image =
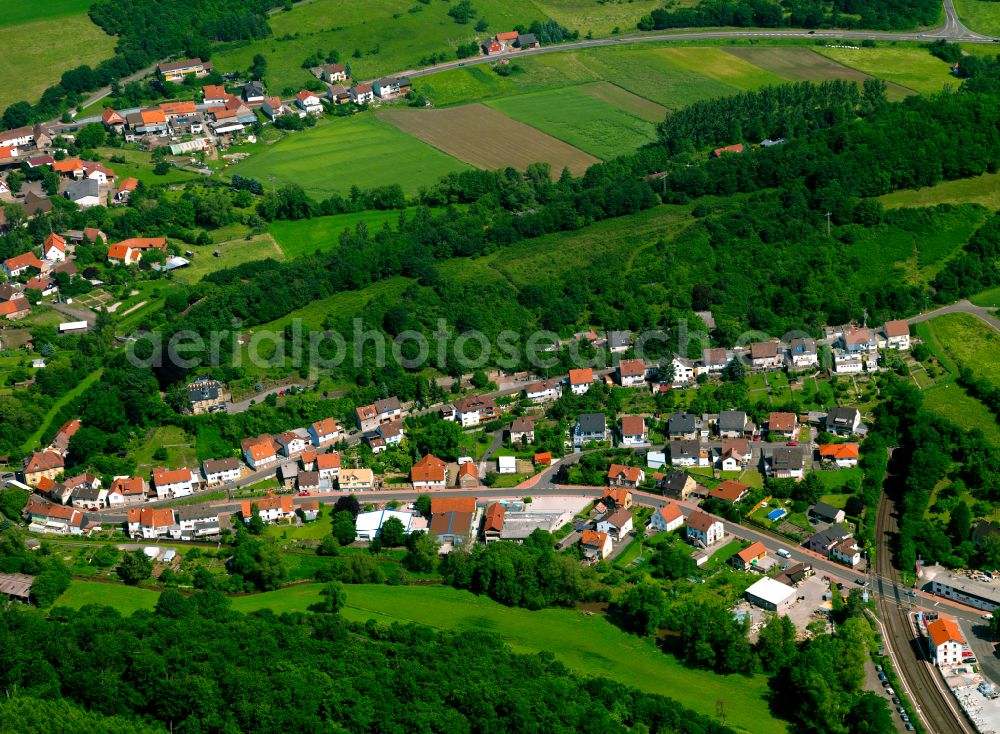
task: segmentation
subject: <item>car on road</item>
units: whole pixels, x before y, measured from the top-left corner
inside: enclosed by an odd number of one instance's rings
[[[904,595],[910,597],[916,597],[916,593],[912,590],[908,590],[904,592]]]
[[[854,583],[858,585],[863,586],[866,584],[866,580],[863,578],[856,578],[854,582]]]

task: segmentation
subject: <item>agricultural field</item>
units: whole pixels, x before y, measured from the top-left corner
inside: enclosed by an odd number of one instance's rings
[[[921,93],[932,93],[940,91],[946,85],[956,86],[961,82],[950,75],[950,66],[945,62],[933,56],[925,49],[909,47],[847,48],[837,48],[821,46],[816,48],[816,52],[852,68]]]
[[[666,46],[656,49],[656,53],[679,67],[729,85],[740,90],[754,90],[767,85],[775,85],[785,83],[785,79],[773,72],[727,52],[721,47]]]
[[[273,175],[278,183],[297,183],[315,198],[326,198],[333,194],[345,195],[354,184],[363,189],[399,183],[406,194],[415,194],[420,187],[433,185],[445,174],[467,168],[466,164],[420,141],[372,114],[361,114],[350,117],[326,121],[314,128],[293,134],[231,168],[227,172],[268,181]]]
[[[970,368],[976,376],[986,379],[995,384],[1000,385],[1000,334],[983,321],[971,315],[962,313],[954,313],[937,317],[928,321],[928,326],[936,342],[944,351],[946,355],[958,365]]]
[[[103,147],[97,149],[104,164],[115,172],[119,180],[128,177],[134,177],[147,185],[177,183],[191,180],[201,177],[196,172],[173,168],[164,175],[153,174],[153,164],[151,154],[147,152],[130,148],[117,148]],[[112,156],[124,159],[126,163],[110,162]]]
[[[779,46],[777,47],[728,47],[725,51],[742,59],[767,70],[788,81],[812,81],[817,82],[833,79],[842,79],[861,83],[871,77],[867,74],[839,63],[818,53],[810,48],[798,46]],[[887,85],[890,100],[897,100],[914,93],[911,90],[891,82]]]
[[[994,288],[972,296],[969,300],[976,305],[991,307],[1000,308],[1000,288]]]
[[[280,261],[285,260],[285,254],[270,233],[265,233],[248,239],[242,238],[211,245],[197,246],[189,246],[195,253],[194,257],[190,258],[191,264],[174,272],[173,279],[189,285],[199,281],[206,275],[219,270],[234,267],[247,262],[271,258]],[[220,253],[218,257],[214,256],[215,251]]]
[[[557,173],[567,166],[574,175],[581,175],[589,166],[599,162],[597,158],[481,104],[474,104],[444,109],[426,110],[396,108],[378,112],[378,120],[394,125],[400,130],[458,159],[484,169],[494,169],[509,166],[522,169],[535,162],[548,162]]]
[[[663,6],[662,0],[627,0],[627,2],[594,2],[594,0],[535,0],[535,5],[548,17],[571,29],[577,29],[583,34],[591,32],[596,36],[610,35],[616,27],[623,33],[633,32],[639,19],[653,10]],[[682,0],[674,3],[674,7],[682,7],[696,4],[696,0]]]
[[[977,177],[943,182],[934,186],[917,189],[902,190],[878,197],[885,208],[914,207],[933,206],[942,203],[956,204],[967,203],[979,204],[992,211],[1000,210],[1000,173],[987,173]]]
[[[657,139],[655,122],[664,119],[667,110],[661,107],[655,120],[648,119],[652,114],[641,117],[589,92],[592,87],[598,88],[608,97],[608,87],[625,95],[635,96],[611,84],[587,85],[522,95],[494,100],[489,106],[521,122],[525,123],[592,155],[605,160],[630,152]],[[642,106],[635,103],[634,108]]]
[[[980,33],[995,36],[1000,36],[1000,6],[990,0],[954,0],[955,7],[962,22],[972,30]]]
[[[0,77],[6,81],[0,89],[0,111],[20,99],[35,103],[46,88],[58,82],[62,73],[83,64],[95,65],[113,55],[116,41],[92,22],[85,12],[90,3],[85,0],[47,0],[37,3],[15,2],[11,0],[4,4],[0,26],[3,30],[3,51],[0,55]]]

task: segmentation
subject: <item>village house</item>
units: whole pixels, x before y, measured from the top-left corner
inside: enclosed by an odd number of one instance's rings
[[[279,446],[279,451],[281,455],[287,458],[300,453],[311,443],[311,437],[307,430],[301,429],[282,432],[274,437]]]
[[[68,454],[70,441],[75,434],[77,433],[81,426],[81,422],[77,419],[72,419],[63,424],[50,443],[49,448],[60,453],[64,457]]]
[[[263,101],[261,108],[265,115],[272,120],[286,113],[287,109],[279,97],[273,96],[275,97],[266,97]]]
[[[186,497],[194,493],[199,487],[199,479],[197,473],[191,469],[185,468],[174,470],[168,470],[158,466],[152,470],[152,485],[158,499]]]
[[[862,552],[860,547],[854,539],[846,539],[836,544],[830,551],[830,558],[838,562],[853,568],[861,563],[862,556]]]
[[[381,424],[399,420],[403,414],[402,407],[397,397],[393,396],[388,398],[377,400],[372,404],[358,407],[355,412],[357,425],[364,432],[374,430]]]
[[[331,453],[318,454],[315,459],[315,468],[318,472],[321,480],[326,480],[332,482],[339,476],[341,469],[341,458],[339,452],[329,452]]]
[[[54,161],[50,166],[51,170],[63,177],[78,180],[83,177],[84,171],[84,165],[82,160],[78,158],[64,158],[66,159]]]
[[[220,85],[207,85],[202,87],[203,103],[209,106],[224,106],[231,95],[226,90],[224,86]]]
[[[254,80],[243,85],[241,96],[244,102],[251,104],[261,103],[265,99],[266,93],[263,84],[259,81]]]
[[[612,551],[613,545],[610,536],[605,532],[593,530],[584,530],[581,534],[581,539],[580,543],[585,559],[591,562],[594,562],[608,558]]]
[[[296,488],[301,492],[309,493],[319,491],[321,486],[321,481],[319,471],[302,471],[297,474],[296,484]]]
[[[609,352],[613,354],[622,354],[632,347],[632,341],[630,332],[626,331],[609,331],[607,337],[607,344]]]
[[[709,449],[702,445],[700,439],[674,441],[669,444],[671,466],[678,467],[710,466]]]
[[[865,367],[864,361],[860,355],[842,351],[834,352],[833,373],[837,375],[842,375],[859,374],[863,372]]]
[[[768,370],[780,368],[783,358],[778,352],[778,343],[774,341],[760,342],[751,344],[750,349],[751,367],[755,370]]]
[[[623,387],[640,387],[646,384],[646,366],[643,360],[639,359],[633,359],[631,360],[622,360],[617,367],[617,377],[619,384]]]
[[[573,447],[581,447],[588,443],[608,441],[609,437],[606,416],[602,413],[586,413],[579,416],[573,428]]]
[[[431,497],[431,515],[430,532],[437,536],[439,543],[463,544],[471,535],[477,512],[476,506],[478,498],[472,497],[449,498],[437,497]]]
[[[852,537],[852,533],[839,523],[830,526],[814,534],[805,543],[807,549],[828,556],[833,548],[839,543]]]
[[[299,506],[299,511],[304,522],[310,522],[315,520],[319,517],[320,511],[320,504],[318,500],[307,500]]]
[[[154,135],[164,136],[169,132],[165,113],[160,108],[148,108],[126,114],[127,131],[125,135],[126,142],[134,142],[137,136]]]
[[[157,65],[156,71],[165,81],[174,82],[182,82],[185,76],[192,74],[198,77],[203,77],[208,75],[212,70],[212,64],[206,61],[204,62],[198,58],[193,59],[186,59]]]
[[[477,395],[468,395],[455,403],[457,421],[464,427],[472,427],[495,420],[499,417],[500,413],[494,400],[488,397]]]
[[[749,420],[746,413],[742,411],[732,410],[720,411],[718,422],[718,426],[719,436],[724,439],[751,438],[756,432],[756,427],[753,422]]]
[[[210,459],[203,462],[202,471],[207,487],[214,487],[238,480],[241,473],[242,465],[234,456],[221,459]]]
[[[86,523],[84,514],[78,509],[57,504],[46,502],[38,498],[32,497],[28,502],[24,511],[25,516],[29,523],[28,531],[39,533],[48,533],[66,535],[80,535],[85,531]]]
[[[684,517],[682,512],[680,506],[672,502],[668,502],[653,513],[649,520],[649,527],[656,532],[671,532],[684,525]]]
[[[60,452],[48,449],[33,453],[28,459],[23,472],[25,483],[31,486],[37,486],[40,479],[45,478],[54,480],[64,471],[64,458]]]
[[[886,321],[882,328],[885,339],[885,346],[891,349],[906,350],[910,348],[910,334],[908,321],[903,320]]]
[[[19,295],[9,300],[0,302],[0,315],[6,319],[12,321],[24,318],[31,313],[31,307],[30,302],[24,297]]]
[[[337,63],[332,64],[326,64],[319,67],[319,78],[323,81],[329,84],[340,82],[347,81],[348,77],[345,65]]]
[[[627,415],[622,417],[621,422],[621,445],[634,447],[639,446],[646,446],[649,442],[649,434],[643,416]]]
[[[72,498],[71,503],[73,507],[85,510],[98,510],[104,508],[107,504],[108,490],[99,486],[95,487],[89,483],[72,489]]]
[[[429,489],[442,489],[446,487],[447,473],[446,463],[431,454],[427,454],[411,466],[410,476],[414,490]]]
[[[351,102],[352,98],[351,92],[347,87],[342,84],[335,84],[328,88],[326,95],[335,105],[341,105]]]
[[[610,487],[625,487],[633,489],[637,488],[645,479],[645,472],[639,467],[635,467],[616,464],[612,464],[609,469],[606,475],[606,479]]]
[[[3,271],[6,276],[11,279],[16,278],[32,269],[40,271],[43,270],[43,262],[32,252],[28,252],[21,255],[5,260],[3,264]]]
[[[50,262],[63,262],[66,258],[66,239],[60,235],[53,232],[48,235],[44,241],[42,250],[44,259]]]
[[[405,432],[402,420],[393,421],[382,423],[377,430],[378,435],[383,441],[385,446],[399,445],[405,437]]]
[[[130,538],[154,540],[158,538],[169,537],[180,538],[180,529],[174,510],[169,508],[162,508],[145,507],[128,509],[125,525],[126,531]]]
[[[808,368],[818,366],[818,354],[815,340],[810,338],[793,338],[790,343],[788,353],[790,365],[794,368]]]
[[[127,203],[132,193],[138,185],[138,179],[131,177],[123,179],[120,183],[118,189],[115,193],[113,199],[114,203],[119,204]]]
[[[710,155],[714,158],[720,158],[724,155],[731,154],[742,154],[744,151],[744,145],[740,143],[730,145],[714,149]]]
[[[224,383],[204,377],[187,385],[189,408],[192,414],[199,415],[224,410],[225,403],[231,398]]]
[[[310,445],[303,450],[299,458],[303,469],[308,470],[313,470],[317,457],[317,452],[315,448]]]
[[[695,415],[684,412],[680,412],[671,414],[668,420],[668,435],[671,440],[693,440],[699,437],[699,432],[698,419]]]
[[[71,490],[75,490],[79,488],[87,487],[95,489],[102,487],[102,481],[98,476],[87,473],[83,473],[74,477],[64,480],[63,483],[65,487]]]
[[[749,486],[733,480],[729,479],[723,481],[708,493],[708,497],[713,498],[728,504],[733,505],[737,504],[745,498],[751,490]]]
[[[357,539],[371,542],[380,536],[383,525],[390,519],[396,519],[403,525],[404,534],[408,535],[414,532],[426,532],[427,524],[425,519],[409,512],[402,512],[387,509],[361,513],[356,518]]]
[[[371,491],[374,487],[374,473],[372,469],[368,468],[357,468],[355,469],[342,469],[338,476],[338,487],[343,491],[352,492]]]
[[[126,122],[125,117],[115,110],[110,108],[105,108],[101,118],[103,124],[108,131],[112,131],[118,134],[122,133]]]
[[[930,658],[932,662],[940,668],[949,665],[956,665],[961,663],[966,642],[955,620],[947,617],[940,617],[927,624],[927,639]]]
[[[606,533],[612,538],[614,542],[619,542],[625,538],[633,530],[633,518],[631,512],[624,508],[619,508],[598,522],[596,528],[599,532]]]
[[[702,353],[702,362],[704,371],[708,374],[720,372],[724,370],[731,360],[731,355],[725,348],[705,348]]]
[[[508,430],[511,443],[519,443],[523,441],[529,443],[535,442],[535,419],[531,417],[517,417],[511,424]]]
[[[572,393],[578,395],[585,394],[590,388],[594,381],[594,374],[592,368],[581,368],[579,369],[570,369],[568,375],[568,382]]]
[[[382,100],[390,99],[398,96],[407,94],[410,90],[411,86],[411,82],[409,78],[405,76],[396,77],[390,76],[375,80],[372,85],[374,93]]]
[[[132,265],[137,264],[141,261],[144,252],[155,250],[165,253],[167,252],[167,243],[165,238],[157,237],[153,238],[133,238],[110,244],[107,255],[109,264],[117,264]]]
[[[371,84],[363,83],[350,88],[351,99],[355,104],[360,105],[371,104],[374,100],[374,93]]]
[[[779,447],[773,449],[766,459],[765,469],[768,475],[780,479],[791,479],[800,480],[804,477],[805,455],[805,449],[801,447]]]
[[[746,548],[739,551],[729,558],[729,563],[735,568],[742,571],[749,571],[756,567],[766,556],[766,549],[764,545],[761,541],[756,541]]]
[[[488,544],[500,540],[506,513],[505,505],[495,502],[487,506],[484,517],[482,532],[484,543]]]
[[[66,199],[74,203],[81,209],[102,205],[102,201],[100,191],[100,185],[96,180],[90,179],[86,179],[71,185],[64,190],[63,194]]]
[[[825,426],[827,432],[837,435],[847,436],[857,434],[861,426],[861,417],[859,412],[856,408],[850,407],[835,407],[830,409],[826,417]]]
[[[114,478],[109,493],[109,501],[112,504],[117,504],[117,500],[111,500],[116,496],[121,498],[121,504],[128,505],[139,504],[144,503],[149,492],[149,486],[147,481],[138,477],[132,477],[123,476]]]
[[[287,495],[280,495],[269,494],[265,497],[255,500],[244,500],[241,504],[241,514],[245,523],[249,523],[252,518],[254,509],[256,509],[265,524],[272,524],[284,520],[292,518],[295,513],[293,498]]]
[[[292,460],[279,465],[276,474],[278,480],[283,487],[287,489],[294,489],[297,485],[298,475],[300,471],[298,464]]]
[[[721,521],[701,511],[694,511],[687,519],[685,524],[687,539],[696,544],[706,547],[710,546],[721,540],[724,535],[724,527]]]
[[[834,464],[839,468],[849,468],[857,466],[859,459],[859,445],[850,441],[849,443],[833,444],[826,444],[819,446],[818,452],[821,462],[828,464]]]
[[[304,114],[322,114],[323,110],[323,106],[319,95],[313,92],[306,90],[301,90],[295,96],[295,103]]]
[[[786,440],[795,438],[797,426],[797,417],[794,413],[780,412],[771,412],[768,419],[768,437],[770,441],[782,440]]]
[[[255,471],[275,465],[278,460],[278,453],[280,446],[271,436],[262,435],[255,438],[249,438],[241,440],[241,448],[246,463]]]
[[[699,361],[693,360],[676,355],[672,359],[671,365],[673,370],[673,378],[670,383],[675,386],[679,386],[686,385],[694,381],[699,373]]]
[[[558,399],[562,394],[562,386],[560,380],[553,379],[535,383],[527,387],[524,392],[527,399],[533,403],[538,404],[552,401]]]
[[[748,439],[724,439],[720,448],[716,449],[718,455],[714,463],[723,471],[737,471],[748,465],[752,457],[752,450]]]
[[[218,510],[206,505],[190,505],[177,508],[176,517],[179,529],[181,540],[192,540],[207,537],[219,536],[221,532]]]
[[[333,418],[326,418],[311,425],[308,430],[313,445],[317,448],[322,448],[336,442],[340,437],[341,430]]]
[[[866,327],[848,327],[843,330],[841,337],[841,341],[844,349],[849,353],[853,354],[872,353],[876,351],[877,347],[877,341],[873,330]]]
[[[822,522],[831,523],[842,523],[845,519],[846,515],[845,511],[823,502],[818,502],[809,509],[809,515]]]
[[[99,163],[93,162],[83,162],[83,175],[87,178],[95,181],[100,185],[106,185],[113,182],[116,176],[113,170],[106,167]]]
[[[603,494],[600,503],[606,507],[615,508],[623,508],[628,509],[633,506],[633,499],[632,494],[628,489],[612,486],[604,488]]]
[[[686,472],[680,470],[672,469],[656,478],[656,485],[666,496],[685,501],[697,489],[698,485],[694,478]]]

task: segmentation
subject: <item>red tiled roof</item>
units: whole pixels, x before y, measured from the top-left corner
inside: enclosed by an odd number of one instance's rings
[[[294,511],[294,502],[292,497],[287,495],[278,496],[272,494],[263,498],[255,500],[246,500],[241,503],[243,515],[249,518],[252,512],[252,506],[256,504],[260,511],[278,509],[284,514],[288,514]]]
[[[933,643],[936,647],[948,642],[957,642],[965,645],[965,640],[955,620],[948,618],[939,617],[938,619],[931,622],[927,625],[927,632]]]
[[[909,335],[909,325],[907,321],[903,320],[886,321],[883,327],[887,337],[897,337]]]
[[[741,143],[731,145],[718,148],[713,151],[713,155],[718,156],[727,153],[742,153],[744,150],[744,145]]]
[[[493,503],[486,508],[485,519],[483,528],[484,532],[489,531],[500,532],[503,527],[506,511],[505,506],[499,503]]]
[[[583,545],[602,549],[604,548],[608,538],[607,534],[603,532],[592,530],[584,530],[581,534],[581,542]]]
[[[542,464],[547,465],[552,462],[552,456],[551,452],[540,452],[535,454],[534,459],[534,465],[540,465]]]
[[[761,541],[756,541],[746,548],[739,551],[736,555],[746,564],[766,554],[766,548]]]
[[[341,460],[338,452],[330,452],[332,453],[319,454],[316,458],[317,470],[322,470],[340,468],[341,464]],[[305,456],[305,452],[303,452],[303,457]]]
[[[54,469],[64,468],[64,461],[62,455],[55,451],[47,450],[43,450],[33,453],[29,459],[25,469],[25,473],[32,473]]]
[[[108,124],[121,124],[125,121],[123,116],[112,108],[106,108],[102,115],[102,121]]]
[[[77,158],[68,158],[63,160],[54,162],[51,167],[51,169],[59,173],[72,173],[83,169],[83,162]]]
[[[657,514],[663,518],[668,524],[683,516],[680,506],[673,502],[669,502],[658,510]]]
[[[432,497],[431,504],[431,514],[435,515],[454,512],[457,513],[475,513],[477,498],[473,497],[458,497],[454,498],[436,497]]]
[[[175,524],[174,511],[168,508],[164,508],[160,509],[151,507],[129,509],[127,514],[128,522],[131,523],[137,522],[143,527],[148,527],[152,528],[165,527]]]
[[[335,420],[332,417],[313,423],[312,427],[318,436],[331,435],[338,433],[339,429]]]
[[[581,368],[579,369],[571,369],[569,372],[569,381],[571,385],[579,385],[593,383],[594,377],[592,368]]]
[[[31,306],[27,299],[21,296],[18,296],[8,301],[0,302],[0,316],[8,316],[17,313],[21,311],[30,310]]]
[[[645,419],[641,416],[627,415],[622,417],[621,421],[622,429],[622,434],[628,436],[641,435],[645,433]]]
[[[646,368],[644,361],[640,359],[636,359],[632,360],[624,360],[619,363],[619,372],[621,376],[626,377],[640,376],[645,374]]]
[[[155,485],[164,485],[191,481],[191,470],[186,468],[175,470],[168,470],[161,467],[153,468],[152,477]]]
[[[121,477],[113,481],[111,487],[111,491],[116,491],[120,493],[124,496],[130,496],[143,495],[145,492],[144,483],[142,479],[138,477]]]
[[[138,179],[131,177],[129,177],[122,180],[119,185],[119,191],[134,191],[138,184]]]
[[[740,483],[734,480],[725,480],[709,492],[708,496],[733,504],[737,502],[744,494],[750,490],[749,486]]]
[[[468,461],[463,463],[459,469],[458,476],[460,478],[467,477],[478,478],[478,471],[474,462]]]
[[[445,480],[446,476],[446,463],[431,454],[427,454],[413,465],[410,472],[412,482],[441,482]],[[469,511],[467,510],[455,510],[458,511]]]
[[[769,430],[776,431],[793,431],[797,425],[797,417],[794,413],[780,412],[773,412],[769,414],[768,426]]]
[[[634,483],[638,483],[640,479],[641,469],[637,467],[627,466],[616,464],[612,464],[606,475],[608,479],[616,479],[623,478],[627,481]]]
[[[202,88],[204,99],[226,99],[229,95],[224,86],[218,85],[207,85]]]
[[[843,443],[841,444],[827,444],[819,446],[819,452],[821,457],[833,459],[859,459],[859,447],[857,443]]]
[[[27,252],[9,259],[4,263],[8,270],[14,270],[29,266],[41,270],[44,265],[33,252]]]

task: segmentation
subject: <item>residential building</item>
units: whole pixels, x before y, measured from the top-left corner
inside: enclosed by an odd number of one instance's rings
[[[16,278],[33,268],[39,271],[43,270],[43,262],[32,252],[28,252],[4,261],[3,266],[3,273],[10,279]]]
[[[374,472],[368,468],[359,468],[355,469],[342,469],[338,475],[337,479],[338,483],[338,487],[341,491],[352,492],[371,491],[374,487]]]
[[[656,479],[657,488],[662,490],[665,496],[684,501],[694,492],[698,485],[692,476],[683,471],[672,469]]]
[[[112,504],[118,504],[117,500],[113,500],[116,496],[121,498],[121,503],[125,505],[141,504],[145,501],[149,491],[149,486],[145,479],[137,477],[129,477],[124,476],[115,478],[109,491],[109,502]]]
[[[150,540],[165,537],[179,537],[180,527],[173,509],[165,508],[144,507],[129,509],[125,524],[127,533],[130,537]]]
[[[28,316],[31,312],[31,305],[27,298],[21,296],[17,296],[9,300],[0,302],[0,315],[7,320],[17,320]]]
[[[414,490],[431,489],[442,489],[446,487],[447,471],[445,462],[431,454],[427,454],[411,466],[410,477]]]
[[[628,360],[623,360],[618,364],[616,372],[619,384],[623,387],[640,387],[646,384],[646,375],[647,369],[644,360],[640,359],[632,359]]]
[[[821,522],[825,522],[833,524],[839,523],[843,523],[846,517],[845,511],[823,502],[818,502],[809,509],[809,514]]]
[[[807,540],[805,545],[807,549],[828,556],[835,545],[852,537],[852,533],[839,523],[830,526],[816,533]]]
[[[650,528],[657,532],[668,532],[673,531],[680,527],[684,524],[684,517],[682,512],[680,506],[672,502],[668,502],[653,513],[649,521]]]
[[[732,410],[720,411],[718,423],[719,436],[724,439],[729,438],[745,438],[752,437],[756,430],[756,426],[748,418],[746,413],[742,411]]]
[[[537,48],[541,45],[534,34],[525,33],[527,34],[519,34],[519,35],[515,44],[518,49],[530,49]]]
[[[825,427],[828,432],[837,435],[854,435],[858,433],[861,426],[861,417],[859,412],[856,408],[843,406],[833,408],[828,412],[825,423]]]
[[[413,532],[426,532],[427,528],[426,520],[412,513],[384,509],[359,514],[356,519],[356,531],[358,540],[372,541],[379,537],[381,529],[385,522],[391,518],[395,518],[400,521],[407,535]]]
[[[306,90],[301,90],[295,96],[295,103],[304,114],[322,114],[323,108],[320,96],[316,93]]]
[[[750,349],[751,367],[756,370],[771,370],[781,367],[783,360],[783,356],[778,353],[778,344],[775,340],[766,342],[760,342],[751,344]]]
[[[572,393],[579,395],[586,393],[594,381],[594,374],[592,368],[582,368],[578,369],[570,369],[568,377],[569,385]]]
[[[277,477],[282,486],[286,489],[294,489],[297,485],[300,470],[297,463],[290,461],[279,465],[277,472]]]
[[[546,380],[526,387],[524,392],[527,399],[533,403],[538,404],[552,401],[558,399],[562,394],[562,385],[560,380],[552,379],[554,380]]]
[[[181,539],[186,540],[217,536],[221,535],[221,529],[218,510],[206,505],[191,505],[180,507],[175,511]]]
[[[125,117],[118,112],[110,108],[105,108],[102,117],[102,122],[107,130],[121,134],[125,125]]]
[[[581,539],[580,543],[583,550],[584,556],[589,562],[594,562],[608,558],[612,551],[613,545],[610,536],[605,532],[593,530],[584,530],[581,534]]]
[[[319,474],[320,480],[327,480],[332,483],[339,476],[341,469],[341,460],[339,452],[329,452],[331,453],[318,454],[315,459],[315,469]]]
[[[249,104],[261,103],[265,99],[266,93],[263,84],[259,81],[250,81],[243,86],[241,96],[243,100]]]
[[[63,193],[64,197],[75,204],[82,209],[100,205],[102,203],[99,183],[95,180],[88,178],[73,184],[66,188]]]
[[[907,350],[910,346],[910,335],[908,322],[904,320],[895,320],[885,322],[882,329],[885,339],[886,346],[891,349]]]
[[[331,84],[337,82],[347,81],[348,78],[345,65],[339,64],[326,64],[320,67],[320,78],[324,81]]]
[[[861,563],[862,556],[862,552],[860,547],[854,539],[847,539],[838,543],[830,550],[830,558],[853,568]]]
[[[836,351],[834,354],[833,373],[838,375],[859,374],[863,372],[865,367],[864,361],[859,354],[842,351]]]
[[[523,441],[529,443],[534,442],[535,436],[535,419],[532,417],[518,417],[513,421],[508,430],[509,436],[512,443],[518,443]]]
[[[193,415],[198,415],[226,410],[224,405],[230,398],[229,392],[224,383],[209,378],[203,377],[187,385],[188,393],[189,408]]]
[[[30,456],[23,471],[25,483],[31,486],[36,486],[43,477],[53,480],[64,471],[64,458],[60,452],[48,448],[34,453]]]
[[[78,431],[81,425],[80,421],[76,419],[72,419],[63,424],[51,442],[49,448],[58,452],[65,457],[68,452],[70,441]]]
[[[299,506],[299,511],[304,522],[310,522],[315,520],[318,518],[320,511],[320,505],[318,500],[308,500]]]
[[[267,117],[272,120],[286,113],[287,109],[279,97],[266,97],[263,101],[261,108]]]
[[[389,76],[375,80],[372,84],[373,92],[382,100],[390,99],[408,93],[411,87],[411,82],[408,76]]]
[[[287,458],[300,453],[311,444],[312,438],[308,430],[298,429],[296,430],[286,431],[274,437],[280,447],[280,453]]]
[[[198,489],[199,480],[195,471],[185,468],[171,471],[161,467],[155,467],[152,472],[152,480],[153,488],[158,499],[171,498],[177,498],[191,495]]]
[[[209,74],[212,69],[212,64],[206,61],[204,62],[198,58],[193,59],[185,59],[167,63],[158,64],[156,68],[157,73],[166,81],[175,82],[179,82],[183,81],[185,76],[192,74],[198,77],[203,77]]]
[[[710,466],[709,451],[699,439],[689,440],[672,441],[669,445],[671,465],[677,467]]]
[[[373,403],[370,405],[359,406],[355,409],[356,421],[359,429],[363,432],[369,432],[375,430],[379,424],[378,413]]]
[[[724,527],[722,521],[701,511],[694,511],[686,520],[686,533],[688,540],[706,547],[713,545],[724,537]]]
[[[311,425],[308,430],[313,446],[320,448],[327,446],[336,442],[340,437],[341,430],[335,420],[331,417],[316,422]]]
[[[620,354],[625,352],[632,347],[632,341],[630,332],[626,331],[609,331],[607,337],[607,343],[609,351],[613,354]]]
[[[646,427],[645,420],[642,416],[630,415],[622,416],[621,423],[621,446],[644,446],[649,444],[649,435]]]
[[[252,517],[253,510],[256,509],[265,524],[270,524],[293,517],[295,512],[293,498],[288,495],[278,495],[270,494],[262,498],[255,500],[244,500],[241,504],[241,513],[245,523],[249,523]]]
[[[767,474],[776,478],[801,480],[804,476],[805,454],[805,449],[801,447],[779,447],[772,450],[766,464],[766,470]]]
[[[72,490],[72,498],[71,503],[73,507],[86,510],[98,510],[104,508],[107,504],[108,490],[101,487],[85,484],[85,485],[77,487]]]
[[[606,416],[602,413],[587,413],[579,416],[574,426],[572,439],[574,447],[579,448],[589,443],[607,441],[609,436]]]
[[[356,85],[349,90],[354,103],[358,105],[371,104],[374,100],[374,93],[371,84],[364,83]]]
[[[500,540],[506,513],[506,508],[502,503],[494,502],[487,506],[484,518],[482,530],[483,539],[486,544]]]
[[[457,478],[457,486],[460,488],[474,488],[480,485],[478,470],[475,463],[471,461],[467,461],[460,465]]]
[[[204,104],[211,106],[224,106],[231,95],[226,90],[224,86],[220,85],[207,85],[202,87],[203,99]]]
[[[605,488],[600,502],[607,507],[630,509],[633,505],[633,498],[631,492],[627,489],[614,486],[610,486]]]
[[[710,155],[714,158],[720,158],[725,155],[730,154],[742,154],[744,151],[744,145],[740,143],[730,145],[714,149]]]
[[[745,597],[751,604],[767,611],[782,612],[791,607],[795,600],[796,594],[796,589],[792,587],[768,577],[764,577],[749,587],[745,593]]]
[[[700,369],[699,363],[695,360],[685,358],[675,355],[671,363],[673,371],[673,377],[671,384],[677,386],[685,385],[694,381],[699,373]]]
[[[825,444],[818,447],[819,454],[820,458],[823,463],[833,463],[839,468],[848,468],[857,466],[859,459],[859,445],[856,443],[829,444]]]
[[[771,412],[768,421],[768,436],[771,441],[792,439],[796,437],[797,421],[797,417],[795,413],[781,412]]]
[[[340,105],[345,104],[351,101],[352,97],[350,90],[342,84],[336,84],[327,89],[327,97],[336,105]]]
[[[873,331],[865,327],[849,327],[844,329],[841,339],[845,351],[852,354],[873,353],[877,350],[877,341]]]
[[[66,240],[60,235],[53,232],[48,235],[44,241],[42,250],[44,259],[50,262],[61,262],[65,260],[66,256]]]
[[[671,440],[693,440],[699,438],[699,430],[698,419],[695,415],[684,412],[680,412],[671,414],[668,420],[668,435]]]
[[[499,417],[500,413],[494,400],[488,397],[479,395],[470,395],[461,399],[455,404],[457,420],[464,427],[472,427],[495,420]]]
[[[705,348],[702,353],[702,362],[704,371],[709,374],[721,372],[729,363],[731,359],[731,355],[723,348]]]
[[[818,366],[818,354],[815,340],[810,338],[793,338],[790,343],[788,355],[791,367],[796,368],[808,368]]]
[[[764,545],[761,541],[756,541],[746,548],[739,551],[729,558],[729,564],[741,571],[748,571],[756,567],[766,556],[766,549]]]
[[[265,434],[255,438],[242,439],[241,447],[245,461],[255,472],[274,465],[278,462],[278,452],[281,445],[270,436]]]
[[[752,488],[747,485],[742,484],[734,480],[729,479],[722,482],[708,493],[708,497],[716,499],[728,504],[734,505],[737,504],[745,498]]]
[[[155,238],[132,238],[111,244],[108,249],[107,258],[110,264],[134,265],[139,263],[143,257],[143,253],[155,249],[167,253],[167,239],[160,237]]]
[[[29,528],[30,532],[76,535],[82,534],[88,528],[84,514],[78,509],[57,504],[50,503],[34,497],[30,497],[23,513],[29,522]]]
[[[927,624],[927,635],[929,654],[932,662],[940,668],[947,665],[956,665],[961,663],[966,642],[954,618],[940,617]]]
[[[620,508],[598,522],[596,527],[599,532],[606,533],[612,538],[614,542],[619,542],[625,538],[633,530],[633,518],[631,513],[628,509]]]
[[[231,482],[236,481],[240,477],[242,465],[239,460],[234,457],[206,460],[202,466],[202,471],[207,487],[214,487]]]
[[[716,462],[723,471],[735,471],[747,466],[752,458],[752,450],[750,446],[750,442],[746,439],[724,439],[718,451],[718,458]]]
[[[383,441],[386,446],[397,445],[401,443],[405,436],[403,424],[402,420],[397,420],[381,423],[377,430],[378,435]]]
[[[645,479],[645,472],[639,467],[635,467],[616,464],[612,464],[607,473],[606,477],[609,487],[625,487],[633,489],[637,488]]]
[[[301,492],[315,492],[320,490],[321,484],[320,475],[318,471],[302,471],[297,473],[297,489]]]

